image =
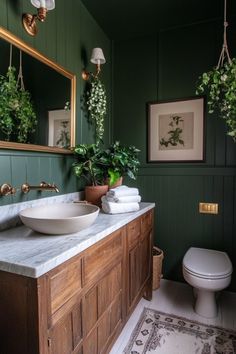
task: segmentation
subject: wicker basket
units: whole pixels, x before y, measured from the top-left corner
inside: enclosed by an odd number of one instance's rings
[[[162,277],[162,263],[164,256],[163,251],[157,247],[153,247],[153,290],[155,290],[159,288],[160,286],[160,280]]]

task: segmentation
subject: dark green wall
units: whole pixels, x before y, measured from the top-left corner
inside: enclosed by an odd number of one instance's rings
[[[226,137],[224,123],[215,116],[206,115],[206,163],[147,163],[147,129],[146,102],[152,101],[191,97],[195,94],[195,82],[200,74],[217,64],[222,44],[222,24],[212,21],[207,23],[180,28],[176,28],[161,32],[156,36],[114,42],[114,138],[120,140],[126,144],[133,144],[142,150],[140,155],[142,164],[138,178],[135,183],[139,188],[144,201],[151,201],[156,203],[155,221],[155,243],[164,250],[164,277],[175,280],[182,280],[181,262],[185,252],[191,246],[217,249],[227,251],[232,260],[235,269],[236,265],[236,146],[231,139]],[[198,202],[219,202],[219,215],[198,214]],[[230,26],[229,30],[230,34],[229,43],[231,49],[236,33],[236,27]],[[236,274],[234,273],[231,289],[236,291]]]
[[[57,1],[55,10],[49,12],[45,23],[38,23],[39,33],[33,38],[26,34],[21,24],[22,13],[28,12],[33,14],[36,10],[30,3],[30,1],[18,0],[13,1],[1,0],[0,5],[0,25],[19,37],[45,55],[70,71],[76,74],[77,78],[76,142],[93,142],[93,129],[88,125],[81,109],[81,97],[85,88],[85,84],[81,78],[81,71],[84,66],[89,70],[94,70],[94,65],[90,64],[89,60],[91,53],[92,47],[102,47],[107,61],[103,68],[101,76],[107,88],[108,100],[108,113],[106,123],[105,143],[110,142],[111,121],[111,42],[94,20],[80,1],[81,0],[63,0]],[[43,180],[47,182],[55,182],[58,186],[62,194],[76,191],[79,187],[75,178],[71,173],[72,156],[44,153],[20,152],[8,150],[0,150],[0,184],[7,182],[11,183],[15,187],[20,187],[21,184],[27,181],[32,184],[36,184]],[[19,192],[14,196],[0,197],[0,205],[4,205],[29,199],[33,199],[51,195],[53,195],[47,192],[38,193],[32,192],[25,196]]]

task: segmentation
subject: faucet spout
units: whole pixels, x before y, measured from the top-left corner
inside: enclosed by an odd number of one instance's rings
[[[56,191],[54,192],[59,193],[59,189],[58,188],[55,184],[55,183],[52,184],[44,182],[42,182],[41,181],[40,186],[42,189],[40,190]]]
[[[41,182],[39,186],[36,186],[30,185],[27,183],[22,184],[21,189],[21,190],[23,193],[27,193],[31,190],[46,191],[56,191],[54,192],[59,193],[59,189],[58,188],[54,183],[52,184],[44,182]]]

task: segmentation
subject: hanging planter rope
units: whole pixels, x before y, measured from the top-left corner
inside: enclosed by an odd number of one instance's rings
[[[227,0],[224,0],[224,26],[223,43],[222,49],[218,63],[217,68],[218,69],[224,65],[225,59],[227,56],[227,60],[229,64],[232,64],[232,61],[229,54],[227,40],[227,30],[228,24],[226,16],[227,14]]]
[[[17,82],[17,86],[21,88],[21,90],[25,90],[23,78],[22,63],[22,52],[20,49],[20,63],[18,77]]]
[[[227,39],[227,30],[228,24],[226,16],[227,10],[227,0],[224,0],[224,25],[223,44],[217,66],[210,71],[202,74],[199,78],[196,91],[196,94],[201,94],[206,93],[207,97],[208,113],[218,112],[221,118],[225,120],[227,128],[227,135],[231,136],[236,143],[236,58],[231,59],[228,48]]]

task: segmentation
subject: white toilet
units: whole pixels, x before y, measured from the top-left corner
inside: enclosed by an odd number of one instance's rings
[[[216,292],[220,291],[227,287],[231,283],[232,264],[227,254],[223,252],[207,249],[197,248],[191,247],[186,253],[183,259],[183,275],[185,280],[194,288],[195,302],[195,312],[200,315],[207,318],[212,318],[217,316],[217,305],[215,296]]]

